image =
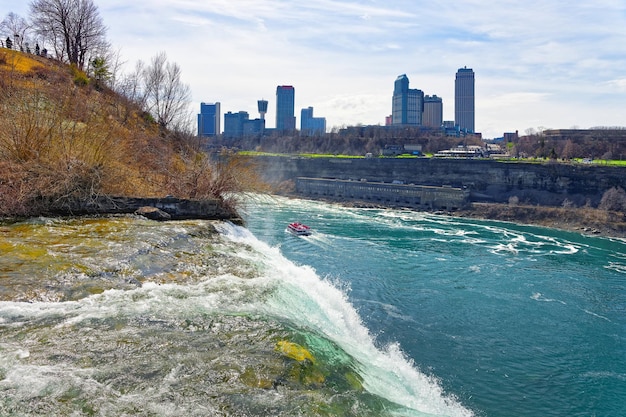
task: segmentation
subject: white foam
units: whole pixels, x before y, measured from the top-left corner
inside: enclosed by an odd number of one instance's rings
[[[294,264],[283,256],[278,248],[271,247],[255,238],[247,229],[226,223],[218,226],[222,234],[235,243],[239,243],[236,256],[252,262],[260,268],[259,276],[244,278],[229,274],[219,275],[192,285],[146,283],[129,291],[114,289],[76,301],[23,303],[0,302],[0,315],[7,326],[19,326],[28,321],[49,320],[58,328],[69,327],[94,319],[105,319],[109,317],[157,317],[161,320],[177,320],[182,316],[208,312],[261,314],[288,321],[294,325],[323,335],[338,345],[357,362],[364,388],[370,392],[406,408],[408,412],[400,415],[432,415],[469,416],[474,415],[453,398],[445,394],[438,381],[422,373],[397,345],[393,344],[381,349],[376,347],[374,339],[364,325],[358,313],[348,300],[346,290],[330,280],[319,277],[313,268]],[[28,370],[19,361],[27,358],[28,351],[20,346],[11,346],[13,357],[9,378],[13,378],[23,371],[27,371],[36,378],[43,380],[42,374],[49,373],[72,381],[90,377],[78,369],[63,369],[43,366]],[[31,393],[25,392],[24,396],[35,395],[47,388],[46,383],[30,385]],[[269,294],[269,299],[257,294]],[[172,299],[185,301],[172,303]]]
[[[531,299],[538,301],[545,302],[556,302],[561,304],[566,305],[567,303],[561,300],[552,299],[543,297],[544,296],[540,293],[538,292],[531,294]]]
[[[606,321],[611,322],[611,320],[610,319],[606,317],[593,312],[586,309],[583,309],[584,312],[595,317],[602,319]]]
[[[446,396],[437,381],[425,375],[416,368],[413,362],[404,355],[399,346],[392,344],[383,351],[377,348],[372,337],[354,307],[349,303],[346,294],[326,279],[321,279],[311,267],[297,266],[282,256],[277,248],[273,248],[258,240],[249,232],[236,226],[228,225],[221,229],[226,235],[235,241],[249,245],[260,252],[266,263],[265,273],[282,282],[265,308],[268,314],[279,317],[324,335],[337,344],[348,354],[363,365],[360,370],[364,387],[370,392],[417,412],[438,415],[469,416],[474,415],[452,398]]]

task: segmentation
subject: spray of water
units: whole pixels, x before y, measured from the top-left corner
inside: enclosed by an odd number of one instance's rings
[[[407,358],[397,344],[392,344],[382,349],[377,348],[373,337],[369,333],[355,309],[349,302],[345,293],[328,279],[321,279],[311,267],[297,265],[284,258],[277,248],[271,247],[255,238],[248,230],[234,225],[224,224],[221,232],[233,241],[253,247],[261,257],[263,264],[261,273],[281,282],[269,301],[262,306],[266,314],[286,320],[320,334],[334,342],[357,362],[364,386],[370,393],[377,395],[405,408],[409,415],[472,416],[472,412],[466,409],[453,398],[446,395],[436,380],[419,371],[411,360]]]

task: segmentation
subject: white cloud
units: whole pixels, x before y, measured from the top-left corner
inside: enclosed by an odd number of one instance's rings
[[[132,67],[137,59],[147,61],[161,50],[181,66],[184,79],[191,87],[195,101],[221,101],[223,110],[255,112],[257,98],[268,98],[272,111],[276,85],[293,84],[296,89],[296,114],[303,107],[314,106],[316,115],[326,117],[329,125],[382,123],[391,110],[393,83],[398,74],[407,73],[413,87],[444,98],[444,119],[453,119],[454,77],[457,69],[466,65],[476,72],[477,127],[486,137],[499,136],[504,132],[542,125],[556,127],[626,124],[621,114],[626,106],[626,83],[622,73],[626,63],[626,3],[621,0],[585,0],[578,2],[559,0],[505,0],[491,4],[480,0],[460,0],[453,2],[417,2],[413,0],[313,0],[296,3],[291,0],[214,0],[201,2],[194,0],[95,0],[107,27],[110,40]],[[1,9],[27,15],[28,8],[25,2],[0,0]]]
[[[620,78],[622,79],[618,79],[610,80],[605,83],[610,89],[614,89],[620,92],[622,92],[626,93],[626,78]],[[626,124],[626,119],[625,122]]]

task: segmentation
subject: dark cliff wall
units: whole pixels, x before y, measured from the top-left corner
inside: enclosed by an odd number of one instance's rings
[[[172,220],[198,219],[219,220],[228,220],[237,223],[241,223],[241,219],[238,213],[231,207],[216,199],[193,200],[189,199],[180,199],[171,197],[161,198],[104,197],[97,197],[86,201],[81,200],[71,201],[51,208],[48,215],[61,215],[65,216],[76,215],[115,214],[128,214],[133,213],[143,207],[152,207],[157,208],[167,213]]]
[[[411,159],[381,158],[357,159],[327,158],[272,157],[264,156],[255,159],[265,180],[272,183],[294,180],[298,177],[327,178],[381,182],[401,181],[410,184],[441,186],[464,187],[470,190],[474,201],[481,200],[500,202],[507,202],[510,196],[516,196],[523,202],[546,205],[561,205],[566,198],[577,205],[585,204],[589,200],[593,205],[597,204],[606,190],[614,186],[619,186],[626,189],[626,168],[621,167],[552,163],[540,164],[483,160],[472,160],[425,158]]]

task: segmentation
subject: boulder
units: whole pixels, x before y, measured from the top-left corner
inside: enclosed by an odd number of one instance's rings
[[[140,215],[152,220],[161,221],[170,220],[172,215],[158,208],[150,206],[145,206],[138,208],[135,212],[136,215]]]

